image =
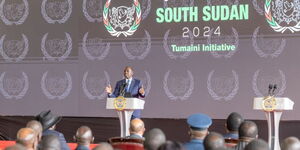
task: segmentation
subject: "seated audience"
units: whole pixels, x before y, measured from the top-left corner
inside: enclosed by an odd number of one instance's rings
[[[43,127],[43,131],[42,136],[49,135],[54,135],[58,137],[60,142],[61,148],[63,150],[70,150],[70,149],[66,142],[65,138],[63,134],[55,130],[56,126],[56,124],[60,121],[62,117],[52,114],[50,110],[46,111],[44,111],[40,113],[40,114],[36,116],[36,120],[40,121]]]
[[[269,146],[268,145],[264,140],[259,139],[255,139],[253,140],[246,146],[244,150],[269,150]]]
[[[34,130],[37,135],[38,141],[39,143],[41,140],[42,136],[43,128],[40,122],[35,120],[32,120],[28,122],[26,126],[28,128],[30,128]]]
[[[144,146],[146,150],[157,150],[162,144],[166,142],[166,137],[162,130],[157,128],[155,128],[145,133],[145,139]]]
[[[224,139],[234,139],[238,140],[239,136],[238,135],[238,130],[240,125],[244,120],[240,114],[235,112],[234,112],[230,114],[227,118],[225,126],[226,128],[226,132],[228,132],[224,135]]]
[[[158,150],[185,150],[183,146],[180,142],[172,141],[168,141],[166,142],[159,147]]]
[[[225,147],[224,143],[225,145],[225,142],[223,136],[221,134],[214,132],[209,133],[205,138],[204,141],[204,149],[207,150],[216,150],[214,149]]]
[[[37,138],[36,134],[34,130],[30,128],[22,128],[17,132],[17,136],[16,143],[23,145],[26,149],[27,150],[35,150],[37,149],[38,141],[37,143]]]
[[[298,138],[296,137],[289,137],[285,139],[284,139],[282,143],[281,144],[281,150],[300,150],[300,142]]]
[[[113,150],[113,148],[110,144],[105,142],[103,142],[99,143],[95,148],[92,149],[95,150]]]
[[[132,120],[131,119],[129,131],[130,135],[128,138],[143,139],[144,139],[143,135],[145,131],[145,127],[144,123],[141,119],[137,118],[136,118]]]
[[[40,149],[43,150],[61,150],[61,145],[60,145],[61,143],[58,136],[49,134],[50,135],[46,135],[42,137],[42,140],[40,145]]]
[[[188,131],[191,140],[185,144],[184,145],[185,149],[188,150],[204,150],[204,148],[203,141],[206,136],[208,133],[208,129],[209,127],[212,123],[212,119],[208,116],[205,114],[197,113],[199,114],[194,114],[189,116],[187,120],[187,122],[189,126],[189,133]]]
[[[239,130],[239,141],[235,149],[238,150],[243,150],[248,143],[250,143],[250,142],[258,137],[258,129],[256,124],[252,121],[245,121],[240,125]]]
[[[90,128],[86,126],[81,126],[81,127],[77,129],[76,134],[74,137],[74,139],[78,145],[77,144],[76,150],[88,150],[91,148],[89,148],[91,143],[93,142],[94,138],[92,132]]]

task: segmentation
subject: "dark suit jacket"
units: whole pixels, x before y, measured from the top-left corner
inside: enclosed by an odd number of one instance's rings
[[[146,96],[144,95],[139,94],[139,90],[142,86],[142,84],[140,80],[134,78],[133,77],[130,85],[129,90],[128,92],[131,93],[131,96],[137,98],[141,97],[143,98]],[[126,81],[126,79],[123,79],[117,82],[113,93],[108,96],[110,97],[118,97],[120,94],[120,89],[125,85]],[[132,115],[132,118],[130,119],[139,118],[140,118],[141,114],[141,110],[135,110]]]
[[[57,131],[53,130],[47,130],[43,132],[42,135],[43,136],[50,135],[54,135],[58,137],[61,145],[61,150],[70,150],[70,149],[66,142],[65,138],[63,134]]]

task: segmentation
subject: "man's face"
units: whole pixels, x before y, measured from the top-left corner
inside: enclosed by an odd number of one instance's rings
[[[126,67],[124,70],[124,77],[127,79],[131,78],[133,75],[133,71],[130,67]]]

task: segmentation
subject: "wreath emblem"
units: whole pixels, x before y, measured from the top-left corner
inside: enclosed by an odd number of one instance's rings
[[[271,4],[272,0],[265,0],[265,6],[264,4],[265,14],[266,20],[270,26],[271,27],[275,30],[274,31],[283,33],[287,30],[289,30],[293,33],[299,31],[300,31],[300,22],[299,22],[294,26],[282,26],[277,23],[272,15],[271,8]]]
[[[134,33],[138,28],[141,22],[141,7],[139,2],[137,1],[139,0],[132,0],[134,1],[134,5],[133,5],[135,9],[136,17],[133,23],[127,31],[119,31],[115,30],[113,26],[111,24],[108,18],[109,9],[110,3],[111,5],[111,0],[107,0],[104,6],[103,13],[103,20],[105,27],[109,33],[113,36],[119,37],[122,33],[125,37],[133,35]]]

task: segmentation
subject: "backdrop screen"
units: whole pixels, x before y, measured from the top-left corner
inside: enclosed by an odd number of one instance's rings
[[[65,116],[116,117],[115,111],[105,109],[107,95],[104,88],[110,84],[114,87],[117,81],[123,78],[123,68],[128,65],[134,67],[134,77],[141,80],[146,91],[145,108],[142,113],[142,117],[149,118],[185,118],[190,114],[199,112],[206,113],[216,119],[226,118],[229,113],[235,111],[240,113],[249,119],[264,119],[264,114],[260,111],[253,110],[253,98],[268,95],[268,84],[277,84],[276,97],[288,97],[295,102],[294,110],[285,112],[282,118],[288,120],[300,120],[300,110],[297,101],[300,97],[299,93],[300,77],[299,59],[300,4],[300,0],[1,0],[0,8],[0,115],[34,115],[43,110],[50,109],[57,113]]]

